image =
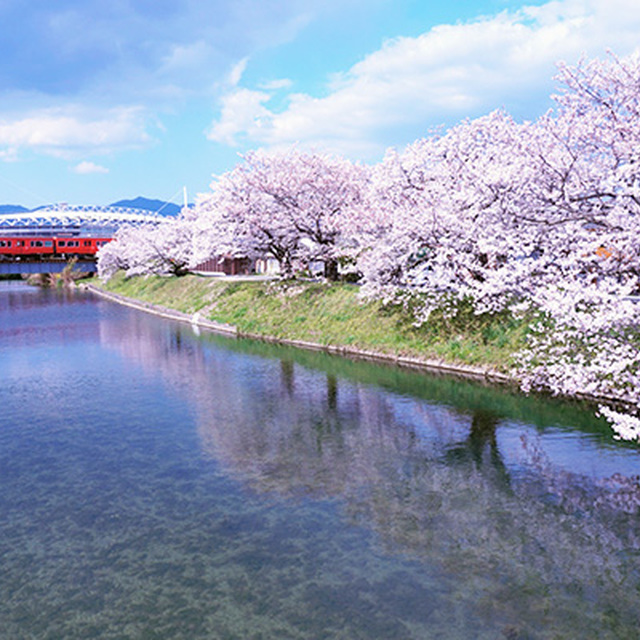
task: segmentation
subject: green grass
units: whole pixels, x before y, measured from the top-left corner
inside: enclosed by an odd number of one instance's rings
[[[418,328],[413,325],[413,317],[400,306],[384,306],[379,302],[362,302],[357,285],[282,281],[265,282],[253,281],[225,281],[194,276],[174,277],[142,277],[126,279],[119,274],[101,287],[107,290],[158,305],[189,313],[199,312],[209,319],[233,325],[242,333],[308,341],[325,345],[348,346],[390,354],[439,359],[448,362],[490,366],[500,370],[508,370],[512,363],[513,355],[524,346],[528,323],[505,314],[476,316],[469,305],[463,305],[454,319],[435,311],[427,323]]]

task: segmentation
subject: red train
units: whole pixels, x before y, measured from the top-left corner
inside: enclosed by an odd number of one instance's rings
[[[42,256],[67,258],[74,257],[94,257],[100,247],[111,241],[111,238],[80,237],[30,236],[0,236],[0,260],[13,259],[36,259]]]

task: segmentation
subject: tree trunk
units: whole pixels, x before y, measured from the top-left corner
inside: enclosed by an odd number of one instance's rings
[[[333,259],[327,259],[324,264],[324,276],[330,281],[334,282],[338,280],[339,276],[338,268],[338,264],[337,260]]]

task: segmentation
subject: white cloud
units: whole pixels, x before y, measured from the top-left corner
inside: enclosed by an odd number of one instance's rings
[[[106,2],[102,0],[32,0],[28,2],[0,1],[0,17],[4,37],[0,39],[0,55],[3,62],[0,95],[13,91],[32,91],[51,97],[64,95],[89,100],[98,93],[103,101],[115,100],[110,104],[144,100],[151,104],[165,98],[164,106],[171,106],[180,95],[208,95],[211,84],[220,79],[232,62],[293,41],[319,14],[328,15],[346,2],[342,0],[212,0],[203,3],[190,0],[146,0]]]
[[[164,73],[173,72],[181,72],[202,66],[212,56],[212,47],[205,42],[201,40],[196,42],[185,44],[176,44],[172,46],[169,52],[164,58],[161,66],[160,71]]]
[[[349,154],[379,154],[388,143],[412,141],[440,123],[451,124],[467,116],[472,117],[503,106],[517,117],[535,117],[547,107],[557,60],[575,62],[583,55],[602,56],[609,47],[621,56],[637,48],[640,29],[640,3],[636,0],[557,0],[538,7],[526,7],[516,12],[505,12],[468,23],[438,26],[417,37],[403,37],[389,41],[344,73],[331,78],[326,97],[291,94],[285,109],[277,112],[268,108],[269,91],[276,89],[264,84],[262,93],[238,88],[223,99],[220,117],[211,126],[209,138],[232,145],[241,140],[254,145],[276,146],[297,142]]]
[[[87,152],[105,152],[118,148],[129,148],[144,145],[150,142],[150,137],[146,131],[144,115],[140,108],[125,108],[113,109],[101,114],[87,113],[74,108],[66,109],[42,110],[21,118],[0,120],[0,146],[16,149],[27,148],[52,155],[65,157]]]
[[[283,89],[289,89],[292,85],[292,81],[289,79],[283,78],[281,79],[277,79],[261,83],[260,88],[267,91],[277,91]]]
[[[18,158],[18,153],[16,147],[10,147],[6,149],[0,149],[0,160],[7,162],[15,162]]]
[[[261,128],[271,128],[272,113],[263,105],[269,100],[270,95],[264,92],[254,91],[247,89],[237,89],[223,97],[220,121],[214,123],[207,132],[207,138],[213,141],[233,146],[237,143],[237,139],[239,135],[256,139],[261,137]]]
[[[74,172],[81,175],[94,174],[108,174],[110,170],[100,165],[98,165],[90,161],[82,161],[76,165],[73,169]]]
[[[231,71],[228,78],[228,81],[231,86],[236,86],[238,85],[245,70],[248,62],[248,57],[244,57],[232,67]]]

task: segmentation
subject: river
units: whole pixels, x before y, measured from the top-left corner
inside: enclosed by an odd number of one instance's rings
[[[208,334],[96,298],[91,293],[44,290],[0,281],[0,639],[64,639],[429,639],[638,638],[640,615],[640,448],[617,442],[589,407],[391,367]]]

